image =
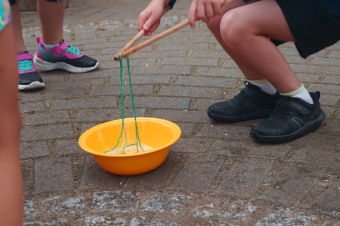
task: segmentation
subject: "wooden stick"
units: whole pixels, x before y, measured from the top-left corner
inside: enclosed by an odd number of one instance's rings
[[[124,52],[124,56],[127,57],[139,50],[161,39],[172,33],[173,33],[186,26],[189,24],[189,20],[186,20],[168,29],[149,39],[130,49],[125,52],[123,51],[118,53],[114,58],[115,61],[119,60],[119,57],[117,56],[120,56],[120,58],[124,58],[123,57],[122,53]],[[227,0],[221,5],[223,6],[235,0]]]
[[[144,29],[143,29],[135,36],[120,50],[116,56],[114,56],[114,60],[117,61],[119,59],[117,55],[122,56],[122,53],[128,49],[136,43],[134,42],[137,42],[145,33]],[[167,13],[170,9],[170,6],[167,6],[163,11],[163,12],[162,16]]]
[[[188,25],[189,24],[189,20],[186,20],[174,26],[169,29],[164,31],[153,37],[130,49],[125,52],[124,51],[124,56],[127,57],[131,55],[133,53],[155,42],[176,31]],[[119,58],[117,54],[114,58],[116,61],[116,56],[118,61]],[[118,55],[122,58],[123,58],[122,54]]]

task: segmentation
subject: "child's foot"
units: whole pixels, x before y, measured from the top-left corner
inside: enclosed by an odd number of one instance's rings
[[[50,49],[45,48],[44,44],[41,42],[39,36],[37,39],[38,43],[38,47],[37,52],[34,58],[35,66],[36,64],[37,69],[44,71],[48,71],[56,69],[61,69],[65,70],[69,72],[78,73],[91,71],[97,68],[99,64],[96,60],[85,55],[79,50],[70,45],[63,40],[60,41],[59,45]]]
[[[321,108],[319,102],[320,92],[310,93],[310,94],[315,104],[310,104],[300,99],[291,97],[284,96],[280,96],[277,106],[269,118],[261,122],[256,124],[252,127],[250,135],[255,139],[261,142],[276,143],[280,143],[290,141],[298,138],[302,136],[307,134],[320,126],[322,122],[325,118],[325,114]]]
[[[30,54],[26,51],[24,51],[17,55],[18,64],[19,82],[18,89],[21,90],[30,90],[37,89],[45,87],[45,85],[43,81],[36,70],[35,66],[33,62],[33,58],[31,54]]]
[[[263,91],[259,87],[252,84],[248,82],[244,82],[246,87],[237,95],[232,99],[228,101],[220,102],[211,105],[208,110],[208,116],[212,119],[219,122],[236,122],[268,117],[274,109],[276,105],[277,101],[280,96],[278,92],[273,95],[268,94]]]

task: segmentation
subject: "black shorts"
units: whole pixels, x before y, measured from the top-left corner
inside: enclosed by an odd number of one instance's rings
[[[304,58],[325,48],[336,43],[340,38],[340,7],[339,0],[276,0],[282,11],[286,19],[292,34],[296,40],[295,44],[300,55]]]
[[[310,55],[319,51],[335,43],[340,40],[340,0],[276,0],[283,13],[288,24],[291,32],[296,41],[295,44],[297,49],[302,57],[306,58]],[[276,46],[284,43],[283,41],[275,40],[271,40]],[[243,0],[247,2],[251,0]]]
[[[16,2],[16,0],[9,0],[11,6],[15,4]],[[54,2],[59,2],[63,0],[47,0],[45,1]]]

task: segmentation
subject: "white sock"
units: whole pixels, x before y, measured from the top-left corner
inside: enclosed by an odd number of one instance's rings
[[[254,85],[255,85],[261,88],[261,90],[269,94],[274,95],[277,91],[276,89],[268,80],[264,79],[262,80],[247,80]]]
[[[314,102],[306,88],[305,88],[303,84],[302,84],[300,88],[294,91],[287,93],[279,93],[284,96],[289,96],[293,97],[298,98],[310,104],[313,104]]]
[[[55,48],[53,47],[59,46],[59,43],[52,45],[48,45],[44,43],[41,44],[43,44],[45,48],[50,49]]]

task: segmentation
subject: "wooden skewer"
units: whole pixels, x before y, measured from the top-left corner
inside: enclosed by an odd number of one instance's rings
[[[116,61],[119,60],[119,55],[122,59],[123,58],[122,53],[124,52],[124,56],[127,57],[139,50],[159,40],[172,33],[173,33],[186,26],[189,24],[189,20],[184,20],[186,21],[181,22],[170,28],[147,40],[132,48],[126,51],[127,52],[121,51],[114,57],[115,62]],[[221,5],[223,6],[235,0],[227,0]],[[123,50],[125,48],[124,46]],[[130,43],[132,40],[129,42]]]
[[[178,30],[188,25],[189,24],[189,20],[186,20],[174,26],[169,29],[164,31],[153,37],[130,49],[125,52],[124,51],[124,56],[127,57],[129,56],[135,52],[153,43]],[[120,59],[119,58],[117,54],[114,58],[116,60]],[[122,54],[118,55],[122,58],[123,58]]]
[[[145,33],[145,32],[143,29],[135,36],[121,49],[115,57],[114,55],[114,60],[118,61],[117,60],[120,58],[117,55],[122,56],[122,53],[128,49],[140,39]],[[163,11],[163,12],[162,16],[167,13],[170,9],[170,6],[167,6]]]

